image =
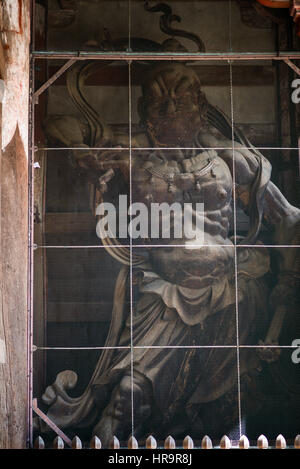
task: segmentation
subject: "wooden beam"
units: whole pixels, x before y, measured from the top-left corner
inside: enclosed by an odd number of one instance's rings
[[[257,1],[264,6],[270,8],[280,9],[289,8],[291,5],[291,0],[284,1],[280,0],[255,0]]]

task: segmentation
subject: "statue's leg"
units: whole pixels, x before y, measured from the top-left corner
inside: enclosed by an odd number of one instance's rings
[[[93,435],[97,435],[101,440],[103,447],[107,448],[112,437],[115,435],[121,440],[126,440],[132,432],[132,396],[134,404],[134,429],[136,433],[149,417],[151,413],[152,399],[151,385],[146,377],[139,373],[135,373],[132,379],[130,374],[126,374],[121,380],[118,385],[114,388],[110,402],[104,410],[100,420],[93,429]]]

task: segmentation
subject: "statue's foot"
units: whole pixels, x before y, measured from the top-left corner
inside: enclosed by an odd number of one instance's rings
[[[134,408],[135,418],[135,432],[140,434],[140,431],[151,414],[151,405],[152,389],[148,381],[140,374],[133,376],[133,383],[130,375],[125,375],[113,391],[111,399],[104,411],[100,420],[94,428],[93,434],[99,437],[104,448],[108,447],[114,435],[120,440],[124,441],[128,439],[132,431],[131,423],[132,417],[132,390],[134,394],[135,410]]]

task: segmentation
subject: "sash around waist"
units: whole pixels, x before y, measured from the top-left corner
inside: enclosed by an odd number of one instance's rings
[[[141,269],[142,277],[140,288],[140,293],[152,293],[160,296],[167,307],[176,310],[176,311],[184,323],[191,326],[203,323],[206,317],[226,308],[235,303],[236,295],[235,268],[230,273],[218,279],[212,279],[211,285],[201,288],[189,288],[171,283],[163,279],[156,273],[151,270],[145,269]],[[238,280],[246,280],[260,278],[270,270],[270,260],[267,248],[262,247],[258,249],[248,248],[239,248],[237,251],[237,270]],[[243,288],[238,288],[238,301],[242,301],[243,297]]]

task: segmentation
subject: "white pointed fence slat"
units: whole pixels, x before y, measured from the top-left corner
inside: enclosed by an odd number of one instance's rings
[[[279,449],[285,449],[286,447],[286,441],[284,437],[281,434],[277,436],[276,441],[276,448]]]
[[[35,439],[34,444],[34,449],[45,449],[45,444],[43,438],[40,436],[39,436]]]
[[[205,435],[202,440],[201,443],[201,448],[204,449],[212,449],[213,445],[212,446],[212,442],[209,436]]]
[[[60,436],[58,436],[54,439],[53,444],[53,448],[56,449],[64,449],[64,442]]]
[[[90,449],[100,449],[102,448],[102,444],[100,439],[95,435],[94,435],[90,442]]]
[[[114,435],[109,444],[109,449],[120,449],[120,443],[117,437],[115,436]]]
[[[75,436],[72,441],[72,449],[82,449],[82,443],[79,437],[77,436]]]
[[[242,449],[249,449],[249,445],[250,446],[248,438],[244,435],[242,435],[239,441],[239,448]]]
[[[138,449],[138,442],[134,436],[133,435],[131,436],[130,437],[128,441],[128,449]]]
[[[183,448],[186,449],[193,449],[194,447],[194,443],[191,437],[187,435],[184,439],[183,442]]]
[[[164,448],[167,449],[174,449],[176,448],[176,444],[175,441],[172,436],[169,435],[165,440],[164,444]]]
[[[230,449],[231,447],[231,442],[228,436],[226,435],[224,435],[221,439],[220,444],[220,448],[223,449]]]
[[[151,435],[146,439],[146,448],[149,449],[156,449],[157,447],[157,442],[155,438]]]
[[[296,436],[294,442],[294,448],[296,449],[300,449],[300,434]]]
[[[257,438],[257,449],[266,449],[270,447],[267,437],[262,434]],[[279,434],[276,439],[275,446],[278,449],[286,449],[287,445],[286,440],[283,435]],[[228,436],[225,435],[221,438],[219,447],[222,449],[228,449],[232,448],[232,443]],[[145,447],[148,449],[157,449],[157,440],[151,435],[149,435],[145,442]],[[176,443],[174,438],[170,435],[164,440],[164,449],[176,449]],[[206,435],[202,438],[201,445],[201,449],[212,449],[213,445],[212,441],[208,435]],[[239,440],[238,447],[241,449],[250,449],[250,444],[246,435],[242,435]],[[95,435],[91,440],[89,446],[90,449],[101,449],[102,445],[101,440]],[[64,449],[65,445],[64,440],[58,435],[53,441],[53,449]],[[183,449],[194,449],[194,441],[188,434],[183,441]],[[42,437],[38,436],[34,441],[33,445],[34,449],[45,449],[45,443]],[[129,449],[138,449],[139,445],[137,440],[133,435],[129,437],[127,445]],[[83,444],[79,437],[75,436],[72,441],[72,449],[83,449]],[[109,443],[109,449],[120,449],[120,443],[117,437],[113,436]],[[297,434],[294,440],[294,449],[300,449],[300,434]]]
[[[267,449],[269,445],[267,438],[263,435],[260,435],[257,441],[257,447],[260,449]]]

